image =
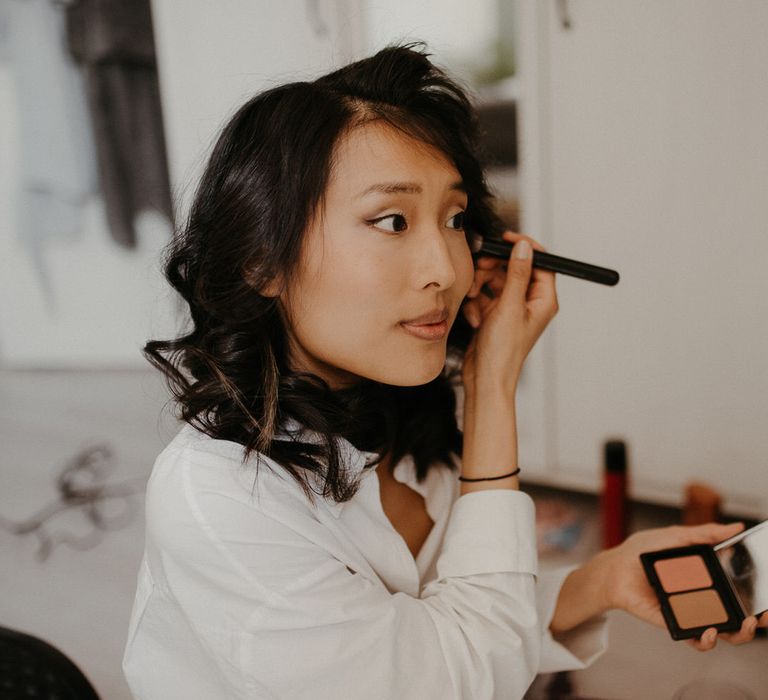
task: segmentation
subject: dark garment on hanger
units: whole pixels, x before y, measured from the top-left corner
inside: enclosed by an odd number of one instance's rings
[[[172,224],[173,218],[151,16],[149,0],[77,0],[67,8],[67,34],[69,50],[85,72],[98,161],[100,183],[111,236],[119,244],[129,249],[137,246],[133,219],[141,210],[152,209],[166,216]]]

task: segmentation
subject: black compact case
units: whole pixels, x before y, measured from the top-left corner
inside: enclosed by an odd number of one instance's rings
[[[720,632],[731,632],[739,630],[746,615],[727,576],[724,571],[712,545],[692,545],[643,553],[639,555],[646,575],[661,605],[661,610],[672,639],[679,640],[699,637],[712,626]],[[705,581],[704,568],[710,581]]]
[[[758,617],[768,610],[768,519],[715,545],[700,544],[641,553],[640,558],[645,573],[660,603],[662,612],[672,638],[678,640],[698,637],[710,627],[722,632],[738,631],[746,617],[753,615]]]

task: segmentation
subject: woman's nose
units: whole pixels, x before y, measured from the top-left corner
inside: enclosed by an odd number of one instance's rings
[[[457,277],[458,251],[452,247],[446,237],[447,231],[443,230],[437,225],[424,232],[419,260],[418,275],[422,288],[436,283],[441,289],[447,289],[454,283]]]

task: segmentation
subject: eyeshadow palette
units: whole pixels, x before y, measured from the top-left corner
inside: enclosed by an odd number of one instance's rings
[[[714,546],[701,544],[642,553],[640,557],[645,573],[659,600],[665,621],[673,639],[678,640],[698,637],[711,626],[722,632],[739,630],[745,617],[760,614],[768,609],[768,520]]]

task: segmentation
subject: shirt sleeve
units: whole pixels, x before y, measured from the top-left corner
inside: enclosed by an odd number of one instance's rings
[[[579,565],[573,565],[539,573],[536,586],[538,616],[542,625],[542,654],[539,672],[544,673],[583,669],[592,664],[606,651],[608,644],[608,617],[606,613],[593,617],[572,629],[554,636],[549,629],[561,588],[566,578]]]
[[[310,515],[302,525],[298,520],[283,521],[278,512],[264,512],[249,498],[236,499],[209,491],[187,490],[188,511],[160,544],[164,581],[232,690],[230,697],[296,699],[326,697],[357,697],[410,700],[522,698],[539,670],[542,640],[536,604],[537,555],[535,545],[533,500],[522,491],[490,490],[464,494],[454,504],[437,564],[438,576],[415,597],[403,592],[390,593],[382,582],[355,572],[332,553],[332,541],[322,527],[312,536]],[[148,505],[169,512],[168,500]]]

